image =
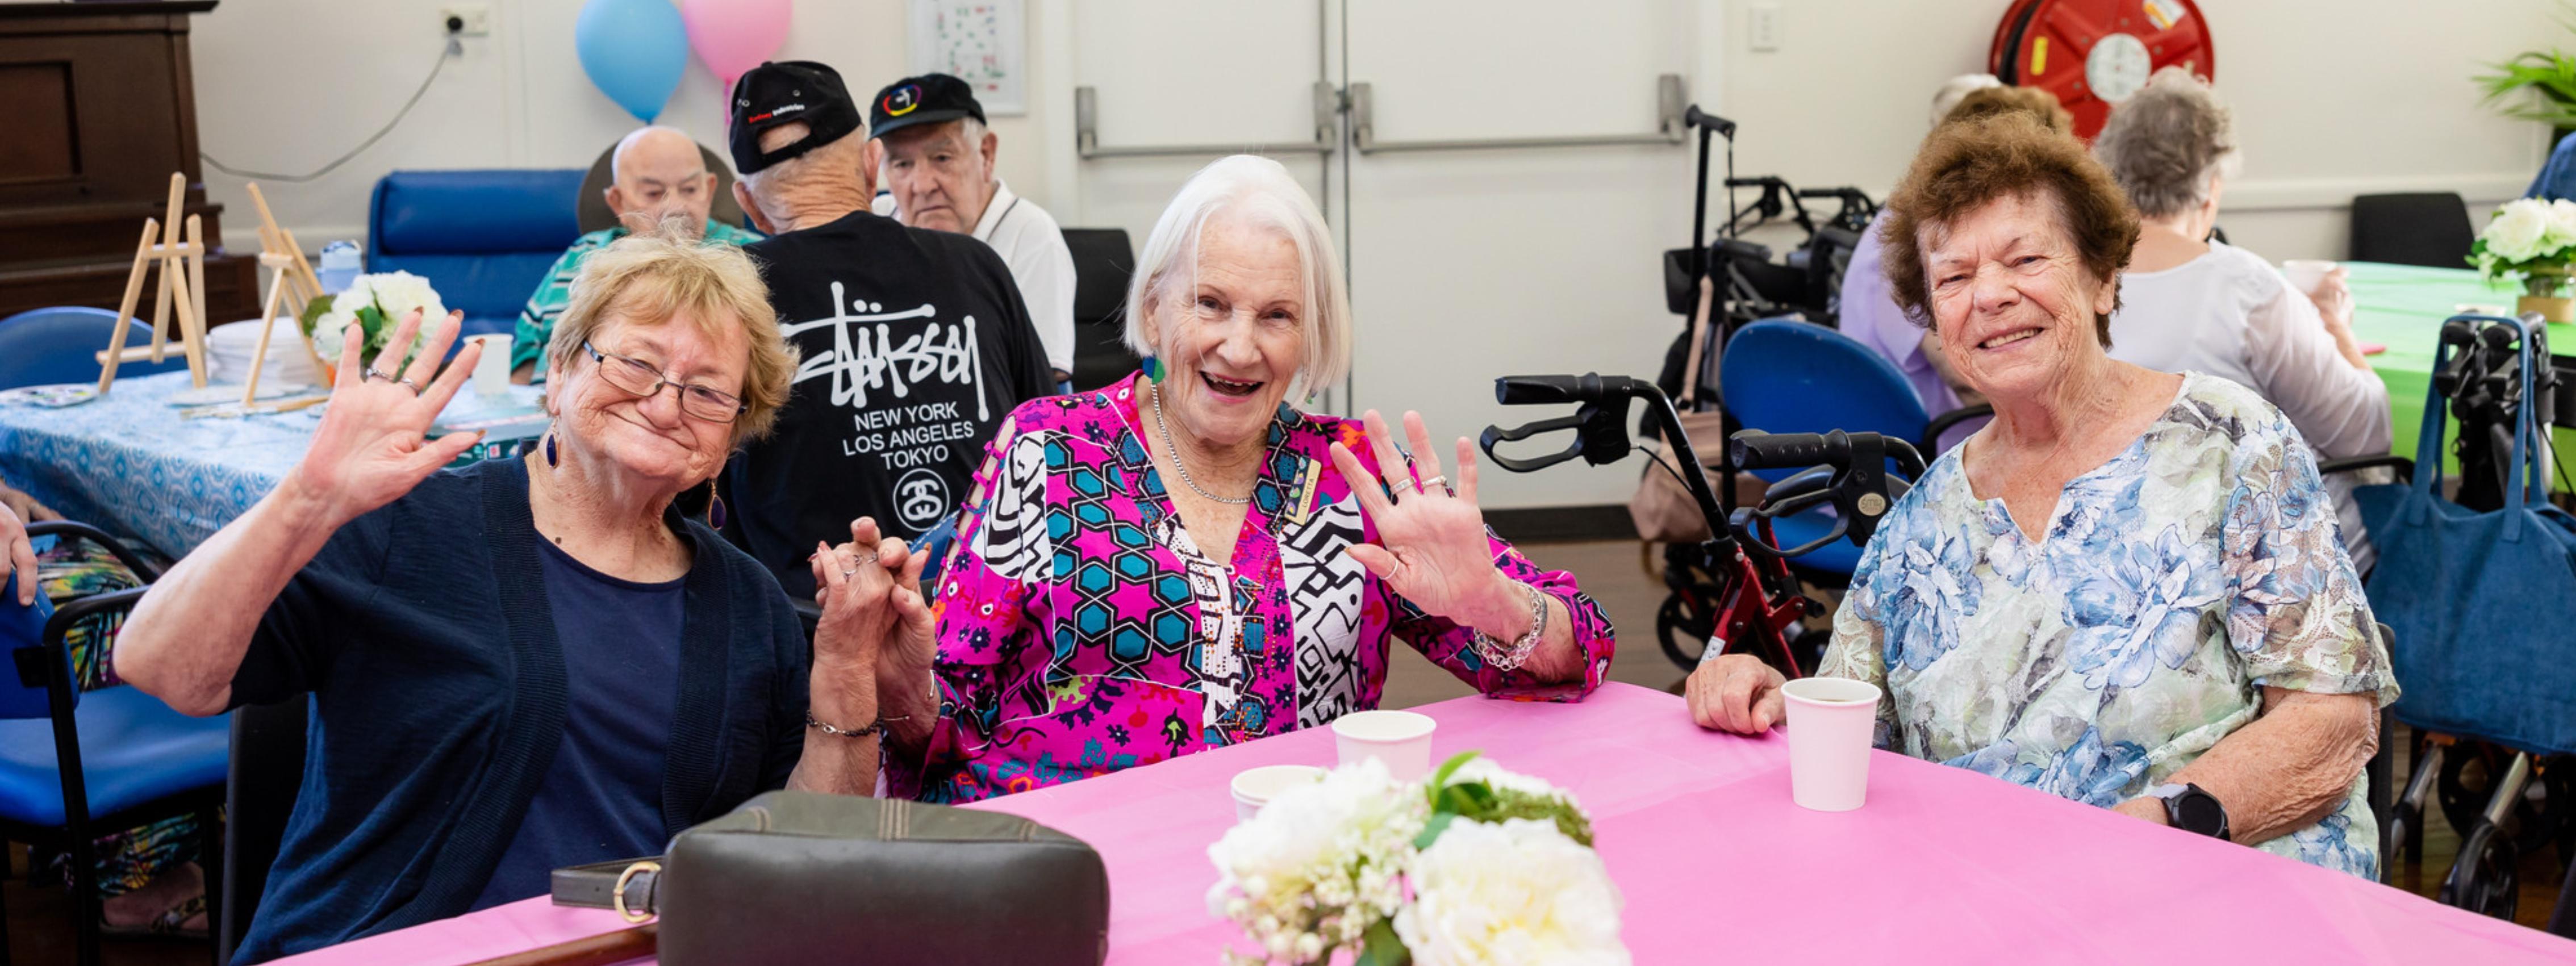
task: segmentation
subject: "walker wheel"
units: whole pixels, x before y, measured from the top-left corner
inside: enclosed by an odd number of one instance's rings
[[[1713,601],[1715,588],[1703,586],[1689,593],[1677,591],[1667,596],[1658,610],[1655,629],[1658,642],[1664,654],[1686,672],[1697,669],[1714,628],[1714,615],[1708,611],[1708,601]]]
[[[2100,132],[2111,106],[2132,97],[2156,69],[2178,65],[2207,81],[2214,77],[2214,51],[2208,23],[2192,0],[2016,0],[2001,20],[1989,55],[1989,71],[2007,84],[2038,87],[2052,92],[2074,117],[2077,136],[2089,140]]]
[[[2510,839],[2491,824],[2480,821],[2464,842],[2458,857],[2440,891],[2440,901],[2481,915],[2513,921],[2518,907],[2518,857]]]

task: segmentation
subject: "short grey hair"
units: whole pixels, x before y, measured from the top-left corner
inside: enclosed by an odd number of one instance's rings
[[[2210,199],[2214,178],[2234,176],[2240,163],[2231,112],[2210,86],[2183,68],[2169,67],[2156,72],[2145,87],[2113,109],[2093,148],[2096,157],[2107,167],[2143,217],[2169,218],[2199,207]]]
[[[1239,154],[1215,161],[1191,176],[1159,218],[1139,257],[1126,299],[1124,343],[1138,355],[1170,358],[1170,353],[1146,340],[1143,329],[1146,306],[1171,295],[1177,283],[1194,290],[1204,226],[1218,214],[1240,216],[1257,226],[1281,232],[1294,246],[1305,291],[1303,320],[1304,358],[1293,386],[1309,394],[1340,381],[1350,368],[1352,339],[1349,296],[1340,261],[1318,206],[1282,165],[1272,159]]]

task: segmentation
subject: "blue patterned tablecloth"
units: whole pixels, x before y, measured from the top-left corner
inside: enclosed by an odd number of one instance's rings
[[[111,393],[92,402],[60,409],[0,402],[0,477],[69,518],[142,539],[174,557],[187,553],[265,496],[304,457],[324,407],[238,418],[183,419],[168,398],[190,386],[186,372],[118,379]],[[471,391],[460,394],[446,413],[451,418],[480,403]],[[535,390],[513,386],[513,396],[532,400]]]

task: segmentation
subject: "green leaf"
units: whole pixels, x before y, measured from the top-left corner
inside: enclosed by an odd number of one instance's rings
[[[331,310],[330,299],[326,297],[309,300],[297,320],[300,331],[308,341],[313,337],[320,318]]]
[[[1458,816],[1453,812],[1439,812],[1430,817],[1423,830],[1413,841],[1414,848],[1418,850],[1429,848]]]
[[[1447,784],[1452,775],[1466,763],[1481,754],[1476,750],[1469,750],[1455,754],[1444,762],[1425,783],[1426,801],[1436,809],[1440,792]]]
[[[1363,950],[1352,966],[1408,966],[1411,955],[1393,929],[1390,920],[1380,919],[1370,926],[1363,938]]]

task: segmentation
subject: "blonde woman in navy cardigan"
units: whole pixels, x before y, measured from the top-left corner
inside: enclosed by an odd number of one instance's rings
[[[795,370],[753,266],[737,249],[637,235],[588,259],[547,358],[554,430],[528,457],[439,471],[475,441],[464,433],[424,442],[423,433],[475,365],[475,346],[435,374],[458,324],[444,319],[408,368],[394,351],[362,371],[354,338],[345,345],[330,407],[306,458],[271,495],[180,563],[139,603],[115,656],[126,680],[194,715],[312,695],[314,753],[269,886],[239,956],[249,963],[545,893],[552,867],[658,853],[671,834],[777,786],[866,795],[877,783],[872,641],[856,614],[879,611],[910,556],[896,543],[875,563],[831,555],[815,567],[826,612],[811,655],[790,603],[769,571],[672,506],[676,496],[713,478],[736,445],[766,430]],[[391,341],[408,346],[421,322],[415,313]],[[873,546],[875,526],[860,520],[851,535]]]

